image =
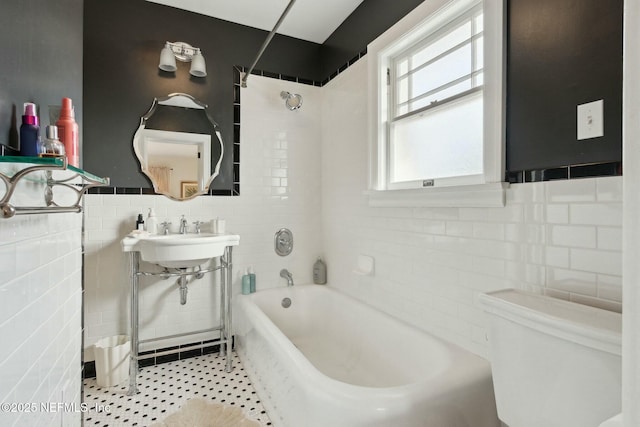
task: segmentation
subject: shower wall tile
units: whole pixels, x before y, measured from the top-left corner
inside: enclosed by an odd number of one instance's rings
[[[82,311],[81,256],[82,214],[44,214],[19,216],[0,220],[0,307],[0,335],[3,339],[0,351],[0,401],[4,403],[55,403],[80,404],[81,365],[80,354],[82,336],[81,321]],[[80,426],[80,414],[38,411],[37,415],[26,413],[14,413],[3,411],[0,415],[0,426],[33,425],[59,425]],[[41,198],[43,189],[36,187],[20,189],[24,200]]]
[[[322,88],[322,243],[328,266],[329,284],[417,327],[447,339],[481,355],[487,356],[486,319],[476,300],[480,293],[510,287],[523,289],[620,312],[622,299],[621,272],[622,177],[593,178],[518,184],[512,184],[506,195],[507,205],[503,208],[373,208],[368,206],[366,195],[368,176],[367,60],[366,56]],[[359,253],[375,258],[375,276],[360,276],[353,273]]]
[[[310,283],[312,279],[312,266],[320,251],[320,179],[321,131],[319,118],[322,88],[252,75],[249,87],[240,91],[242,127],[240,150],[242,161],[240,169],[241,195],[236,197],[201,197],[185,202],[177,202],[157,195],[87,195],[85,202],[85,360],[94,360],[93,345],[100,337],[128,333],[129,282],[127,258],[121,251],[120,240],[132,230],[138,213],[146,214],[152,206],[160,221],[171,221],[173,233],[177,231],[180,217],[183,213],[190,223],[196,220],[207,221],[206,228],[214,218],[225,218],[227,231],[240,234],[240,245],[233,249],[234,293],[240,293],[240,276],[250,265],[256,271],[258,290],[287,284],[279,275],[280,269],[285,268],[292,272],[295,283]],[[219,304],[217,290],[220,275],[213,273],[190,284],[187,305],[181,307],[175,279],[163,280],[141,279],[141,338],[198,330],[217,325]],[[274,233],[282,227],[290,228],[294,235],[294,250],[290,256],[278,257],[273,250]],[[303,107],[295,111],[286,110],[280,91],[302,94],[304,101]],[[153,347],[165,347],[195,340],[192,336],[180,340],[158,343]]]

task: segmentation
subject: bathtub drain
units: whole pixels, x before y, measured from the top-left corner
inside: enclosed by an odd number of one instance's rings
[[[291,305],[291,299],[286,297],[287,298],[283,298],[281,305],[285,308],[289,308]]]

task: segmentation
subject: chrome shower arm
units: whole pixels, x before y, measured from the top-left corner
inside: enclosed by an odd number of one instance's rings
[[[247,72],[243,76],[241,82],[241,87],[246,88],[247,86],[247,81],[248,77],[251,73],[272,39],[274,36],[277,30],[282,23],[295,2],[295,0],[290,0],[289,3],[280,17],[272,30],[268,35],[260,49],[255,59]]]

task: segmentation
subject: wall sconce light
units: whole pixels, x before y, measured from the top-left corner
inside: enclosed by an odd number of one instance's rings
[[[176,63],[176,59],[177,59],[183,62],[191,62],[190,74],[196,77],[205,77],[207,74],[205,60],[201,53],[200,49],[183,42],[167,42],[161,52],[160,57],[159,68],[164,71],[169,72],[175,72],[177,68]]]

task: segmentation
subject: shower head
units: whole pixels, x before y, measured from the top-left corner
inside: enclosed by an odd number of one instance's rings
[[[285,99],[285,104],[288,109],[292,111],[301,108],[303,101],[303,97],[299,94],[292,94],[286,91],[282,91],[280,94],[281,98]]]

